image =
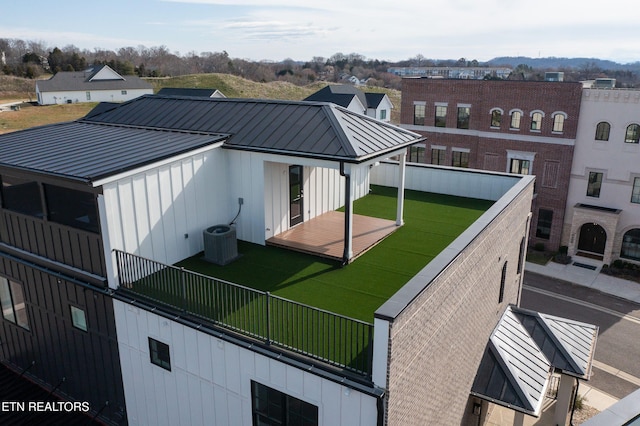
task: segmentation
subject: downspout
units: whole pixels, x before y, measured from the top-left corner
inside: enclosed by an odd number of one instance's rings
[[[349,236],[351,233],[350,226],[350,222],[349,218],[352,213],[351,210],[351,193],[350,174],[345,173],[344,164],[343,160],[340,163],[340,175],[345,177],[345,209],[344,232],[344,246],[342,264],[343,266],[349,263],[349,255],[351,243]]]

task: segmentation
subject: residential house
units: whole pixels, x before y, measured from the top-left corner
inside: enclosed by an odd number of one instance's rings
[[[519,302],[534,177],[405,163],[407,147],[424,140],[420,135],[327,103],[161,96],[155,95],[103,108],[77,121],[0,135],[0,176],[2,180],[2,226],[0,230],[0,297],[3,307],[1,361],[53,390],[62,377],[68,378],[56,390],[68,398],[90,401],[93,412],[107,423],[253,425],[288,417],[313,425],[477,424],[485,415],[488,402],[513,406],[512,401],[495,398],[478,374],[492,335]],[[390,285],[391,277],[404,277],[398,291],[382,298],[370,321],[360,321],[313,306],[273,294],[198,273],[172,264],[188,259],[196,264],[215,230],[220,229],[225,249],[233,246],[236,235],[246,249],[274,245],[330,258],[329,268],[360,287],[349,306],[361,305],[373,287]],[[372,220],[354,212],[354,202],[366,199],[373,184],[392,189],[392,218]],[[424,192],[450,194],[442,217],[404,215],[406,190],[416,197]],[[365,258],[413,223],[434,220],[430,236],[411,234],[386,250],[385,261],[369,264]],[[487,200],[470,226],[461,226],[455,205],[468,197]],[[260,268],[248,253],[233,252],[219,267],[220,273],[247,259],[244,271]],[[334,301],[347,296],[337,285],[320,281],[314,292],[328,286]],[[294,261],[292,251],[288,254],[263,271],[277,270]],[[551,362],[542,364],[541,387],[547,389]],[[411,253],[404,246],[415,245],[433,247],[428,254]],[[303,279],[298,271],[279,285],[286,288]],[[449,231],[452,243],[427,245]],[[360,263],[374,274],[351,276]],[[328,272],[313,270],[305,274],[319,277]],[[404,270],[405,259],[412,259],[413,268]],[[360,247],[360,242],[373,234],[375,239]],[[585,346],[588,355],[593,349],[594,339]],[[535,406],[528,414],[540,414]]]
[[[153,94],[153,89],[151,84],[133,75],[122,76],[107,65],[92,66],[84,71],[70,72],[58,72],[49,79],[36,81],[36,92],[39,105],[45,105],[86,102],[123,102],[145,94]]]
[[[593,259],[604,264],[610,264],[617,259],[640,264],[640,168],[640,90],[632,89],[584,88],[582,92],[580,115],[566,206],[566,212],[562,244],[568,246],[570,255],[582,256],[580,263],[590,264]]]
[[[357,113],[366,115],[387,122],[391,120],[391,110],[393,106],[388,96],[383,93],[365,92],[351,85],[328,85],[304,99],[305,101],[326,102],[331,102]]]
[[[411,147],[408,161],[498,171],[537,176],[535,194],[532,206],[532,224],[529,241],[531,245],[542,245],[548,250],[557,250],[560,246],[570,172],[578,125],[582,88],[579,83],[559,82],[453,80],[449,79],[405,78],[402,82],[401,126],[424,135],[428,142]]]

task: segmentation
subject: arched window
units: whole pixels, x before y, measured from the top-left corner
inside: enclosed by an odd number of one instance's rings
[[[640,228],[636,228],[628,231],[624,234],[623,239],[621,250],[621,257],[634,260],[640,261]]]
[[[610,129],[610,124],[606,122],[601,122],[597,124],[595,136],[595,140],[606,141],[610,140],[609,139]]]
[[[562,113],[554,113],[553,116],[553,127],[552,131],[558,133],[562,133],[564,129],[564,123],[566,118],[566,114]]]
[[[505,261],[503,265],[501,275],[501,279],[499,295],[499,303],[503,303],[502,302],[504,298],[504,294],[506,281],[507,269],[507,261]]]
[[[502,116],[503,112],[500,108],[496,108],[491,111],[491,119],[490,126],[493,128],[499,128],[501,125]]]
[[[625,143],[639,143],[640,139],[640,125],[633,123],[635,124],[630,124],[627,128],[625,136]]]
[[[530,130],[535,131],[540,131],[541,129],[543,114],[540,112],[533,112],[531,115],[531,125]]]
[[[522,115],[522,111],[515,110],[511,112],[510,128],[513,129],[520,129],[520,124]]]

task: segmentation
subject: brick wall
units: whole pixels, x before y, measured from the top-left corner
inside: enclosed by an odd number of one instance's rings
[[[562,229],[582,92],[582,86],[578,83],[518,81],[491,81],[406,78],[402,82],[401,125],[427,136],[425,162],[431,162],[430,149],[432,145],[447,147],[445,165],[452,165],[452,153],[456,148],[469,149],[469,167],[504,172],[508,170],[509,152],[532,153],[533,166],[530,173],[537,176],[536,195],[532,207],[533,217],[530,235],[530,244],[543,243],[547,249],[556,250],[561,243]],[[539,208],[553,211],[553,219],[549,238],[540,238],[536,236]],[[433,127],[436,103],[448,103],[446,128]],[[469,129],[457,129],[457,104],[470,105]],[[413,126],[414,102],[425,102],[425,126]],[[563,112],[567,114],[562,134],[553,133],[553,112]],[[530,112],[540,109],[544,114],[540,131],[534,132],[530,130],[531,121]],[[511,130],[509,112],[514,108],[522,111],[520,130]],[[503,112],[500,128],[492,128],[490,111],[494,108],[500,108]]]
[[[478,421],[469,411],[469,393],[484,350],[490,335],[508,304],[517,304],[519,300],[521,274],[517,272],[520,243],[526,232],[527,217],[531,203],[531,186],[515,198],[455,259],[390,324],[388,372],[387,425],[458,425]],[[498,304],[502,270],[504,262],[508,262],[503,302]]]

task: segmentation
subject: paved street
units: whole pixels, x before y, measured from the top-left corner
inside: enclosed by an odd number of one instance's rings
[[[594,324],[600,326],[592,378],[587,384],[619,399],[640,388],[640,321],[640,305],[590,288],[573,284],[527,271],[524,278],[521,307]]]

